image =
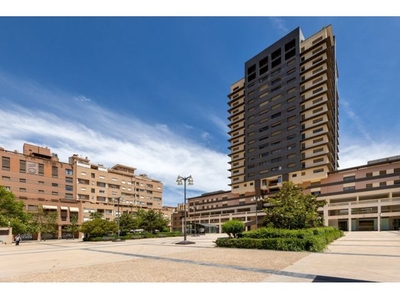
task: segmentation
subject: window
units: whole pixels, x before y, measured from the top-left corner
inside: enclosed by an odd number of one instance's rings
[[[40,164],[40,162],[38,166],[39,166],[39,176],[44,176],[44,164]]]
[[[313,150],[313,153],[323,152],[324,149],[323,148],[320,148]]]
[[[271,81],[271,85],[273,85],[280,82],[281,80],[281,78],[277,78]]]
[[[313,134],[315,134],[323,131],[323,128],[322,127],[314,130],[313,129]]]
[[[278,130],[274,132],[270,135],[272,136],[275,136],[280,134],[283,132],[280,130]]]
[[[289,150],[293,149],[297,146],[294,144],[290,144],[292,145],[288,145],[287,148]]]
[[[271,123],[271,128],[274,128],[282,124],[281,123],[279,120],[278,122],[276,122],[272,124]]]
[[[73,175],[73,170],[71,169],[66,169],[65,172],[66,175]]]
[[[2,176],[2,180],[6,181],[10,181],[10,177],[6,176]]]
[[[272,107],[271,109],[274,110],[281,107],[281,104],[279,103],[273,106]]]
[[[315,173],[319,173],[324,172],[324,169],[317,169],[313,170],[314,175]]]
[[[323,97],[320,97],[318,98],[314,100],[313,99],[313,104],[316,104],[323,101]]]
[[[52,183],[53,188],[54,187],[58,187],[58,183]]]
[[[287,70],[287,75],[288,75],[296,71],[296,68],[294,68],[290,69],[288,72]]]
[[[380,182],[379,185],[381,187],[383,187],[387,185],[386,182]]]
[[[282,161],[282,157],[276,157],[278,158],[271,159],[271,163],[273,163],[277,162]]]
[[[366,188],[373,188],[373,187],[372,183],[368,183],[370,184],[366,184]]]
[[[20,178],[19,181],[21,183],[26,183],[26,179],[22,178]]]
[[[343,187],[343,191],[346,191],[355,190],[355,186],[349,186],[347,187]]]
[[[2,159],[2,170],[9,171],[10,171],[10,157],[7,157],[3,156]]]
[[[26,161],[24,160],[20,160],[20,173],[26,173]]]
[[[320,92],[323,91],[323,87],[320,87],[320,88],[313,90],[313,92],[311,93],[315,94]]]
[[[287,112],[294,110],[296,107],[294,106],[290,106],[292,107],[287,108]]]
[[[313,124],[315,124],[323,121],[323,117],[320,117],[320,118],[313,120]]]
[[[54,178],[58,178],[58,167],[56,166],[52,166],[52,177]]]
[[[73,190],[73,186],[67,185],[66,186],[66,190],[68,191],[72,191]]]
[[[385,175],[386,174],[386,170],[381,170],[379,173],[379,175]]]
[[[271,154],[273,154],[277,153],[281,151],[281,148],[277,148],[279,149],[275,149],[271,151]]]
[[[271,89],[271,93],[276,91],[282,88],[280,87],[282,86],[276,86],[276,87]]]
[[[273,119],[281,116],[281,112],[277,112],[279,113],[276,113],[272,115],[271,114],[271,119]]]
[[[353,176],[347,176],[343,177],[343,181],[350,181],[355,180],[355,175],[351,175]]]
[[[323,111],[324,108],[322,107],[320,107],[314,110],[313,111],[312,113],[315,114],[319,112]]]
[[[271,145],[276,145],[280,144],[280,140],[276,140],[278,141],[271,142]]]
[[[366,177],[372,177],[373,176],[372,172],[368,172],[370,173],[366,173]]]
[[[26,188],[19,188],[19,192],[26,192]]]
[[[281,98],[281,94],[279,94],[271,98],[272,103],[273,102]]]
[[[314,145],[316,143],[323,142],[323,138],[317,138],[319,139],[314,139],[313,141]]]

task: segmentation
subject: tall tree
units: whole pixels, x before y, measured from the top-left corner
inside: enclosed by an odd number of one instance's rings
[[[12,227],[13,234],[26,233],[30,231],[29,222],[30,216],[24,209],[25,205],[23,201],[16,199],[15,195],[4,187],[0,185],[0,226],[5,227]]]
[[[267,199],[267,200],[270,205],[271,206],[263,211],[267,214],[264,218],[263,223],[266,227],[271,225],[276,228],[295,229],[300,229],[310,227],[322,226],[322,219],[318,212],[318,208],[323,207],[326,203],[326,201],[318,201],[315,195],[309,194],[305,194],[303,189],[292,182],[283,182],[282,186],[279,192]]]

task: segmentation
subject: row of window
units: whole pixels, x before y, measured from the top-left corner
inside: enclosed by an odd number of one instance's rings
[[[25,173],[35,175],[44,176],[44,163],[28,162],[24,160],[20,160],[19,163],[19,167],[20,173]],[[4,156],[2,156],[2,170],[6,171],[10,171],[10,157]],[[51,172],[52,178],[58,178],[59,172],[59,168],[56,166],[52,166]],[[65,174],[67,175],[71,175],[73,174],[73,170],[69,169],[65,169]]]

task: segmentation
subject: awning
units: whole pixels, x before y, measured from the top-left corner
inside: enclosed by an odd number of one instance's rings
[[[199,223],[201,224],[197,224],[204,227],[215,227],[216,229],[217,226],[213,224],[205,223]]]
[[[68,210],[68,207],[61,206],[61,210]]]
[[[57,210],[57,206],[55,206],[43,205],[43,209],[48,209]]]
[[[79,212],[79,208],[74,207],[70,207],[69,210],[73,212]]]

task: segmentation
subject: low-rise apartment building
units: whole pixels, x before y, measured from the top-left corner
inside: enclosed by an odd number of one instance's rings
[[[83,158],[76,154],[71,156],[68,163],[59,161],[57,154],[51,153],[50,149],[25,143],[23,147],[23,152],[11,151],[0,148],[1,161],[0,178],[0,185],[4,186],[15,194],[18,199],[23,200],[27,211],[35,211],[40,204],[45,211],[58,211],[58,234],[52,238],[62,238],[70,236],[66,227],[71,224],[71,217],[75,215],[78,219],[79,224],[90,219],[91,212],[100,212],[107,220],[112,220],[120,214],[127,213],[135,213],[139,209],[151,209],[164,211],[167,216],[172,209],[166,209],[162,204],[163,185],[160,181],[150,178],[146,174],[135,175],[135,168],[118,164],[110,168],[97,164],[91,163],[87,157]]]
[[[327,178],[322,179],[318,182],[308,182],[296,183],[304,188],[304,192],[316,195],[318,200],[326,200],[326,205],[320,211],[324,221],[324,225],[337,227],[345,231],[373,231],[396,230],[400,229],[400,156],[396,156],[370,161],[365,165],[348,168],[328,173]],[[193,224],[208,224],[216,227],[218,232],[222,232],[222,223],[234,219],[244,222],[247,230],[259,227],[262,223],[265,214],[263,210],[268,206],[268,198],[271,194],[262,197],[265,201],[257,201],[256,193],[235,194],[230,191],[216,191],[188,199],[187,227],[192,228]],[[183,206],[180,213],[182,214]]]

